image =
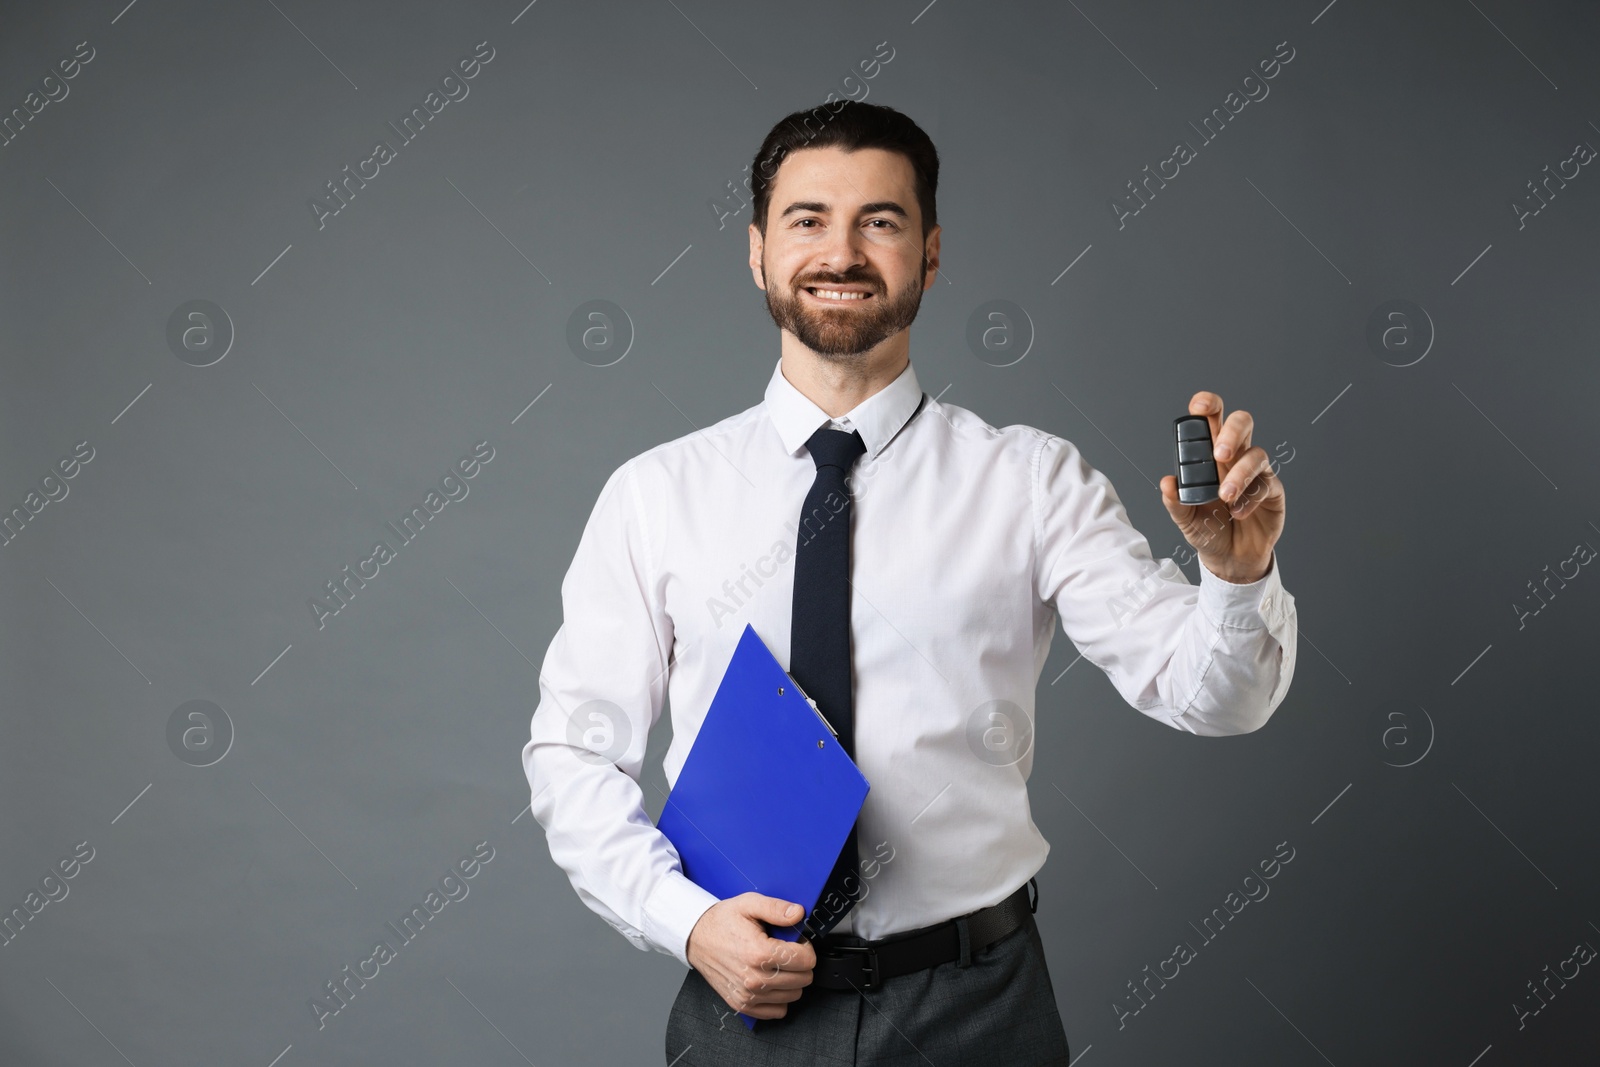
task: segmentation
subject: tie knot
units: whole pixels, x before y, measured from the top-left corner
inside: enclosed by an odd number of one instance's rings
[[[825,466],[833,466],[848,474],[855,461],[866,451],[866,446],[858,431],[848,433],[823,426],[807,440],[807,448],[819,470]]]

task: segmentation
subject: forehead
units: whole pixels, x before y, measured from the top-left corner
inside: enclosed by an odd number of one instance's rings
[[[792,201],[800,199],[823,201],[835,212],[848,211],[860,204],[888,199],[898,200],[908,212],[916,213],[914,170],[909,159],[900,153],[878,148],[864,148],[852,151],[831,146],[820,148],[806,148],[788,153],[780,166],[771,192],[770,205],[774,216],[782,212]]]

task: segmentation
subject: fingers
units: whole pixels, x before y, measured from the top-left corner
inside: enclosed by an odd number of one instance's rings
[[[815,951],[809,944],[787,941],[758,935],[740,948],[741,978],[748,991],[798,989],[810,984],[816,961]]]
[[[1173,475],[1166,475],[1159,481],[1159,488],[1162,500],[1172,518],[1180,524],[1185,523],[1196,508],[1192,505],[1184,504],[1178,499],[1177,478]]]
[[[739,954],[740,961],[734,972],[725,974],[718,984],[723,1000],[735,1010],[759,1019],[783,1018],[789,1004],[798,999],[813,980],[811,965],[801,966],[815,960],[814,950],[808,945],[769,939],[746,946]]]
[[[1248,412],[1242,410],[1226,415],[1222,399],[1217,393],[1202,390],[1194,394],[1189,403],[1189,414],[1206,416],[1212,434],[1213,450],[1219,476],[1219,500],[1226,509],[1227,521],[1221,508],[1211,509],[1205,521],[1208,529],[1215,523],[1242,520],[1266,504],[1272,509],[1268,516],[1281,514],[1285,495],[1283,486],[1265,450],[1253,445],[1254,419]],[[1168,486],[1169,475],[1161,480],[1160,493],[1169,513],[1193,544],[1191,528],[1202,510],[1200,506],[1188,507],[1177,502],[1176,479]]]
[[[783,1018],[789,1004],[799,999],[802,994],[800,989],[783,990],[751,989],[742,981],[734,980],[720,992],[725,1003],[734,1010],[759,1019]]]
[[[807,982],[816,962],[815,951],[809,944],[789,942],[768,938],[763,945],[754,948],[748,960],[771,980],[782,986],[788,986],[796,976],[806,977]]]
[[[768,1003],[752,1004],[744,1008],[735,1009],[754,1018],[767,1020],[784,1018],[787,1013],[789,1001],[782,1003]]]
[[[798,999],[812,980],[812,971],[816,964],[816,950],[808,943],[787,941],[769,936],[766,923],[779,927],[792,927],[804,917],[805,910],[800,904],[756,893],[748,893],[718,902],[702,916],[690,936],[688,954],[691,963],[731,1009],[759,1019],[783,1018],[788,1004]]]
[[[1209,391],[1199,391],[1192,397],[1189,406],[1189,414],[1207,416],[1213,443],[1213,454],[1218,461],[1232,461],[1250,448],[1254,425],[1253,418],[1245,411],[1238,411],[1224,419],[1224,406],[1220,395]]]
[[[755,950],[765,953],[762,965],[771,970],[808,971],[815,967],[815,949],[808,942],[790,941],[769,937],[759,923],[752,923],[759,945]],[[761,920],[776,926],[792,926],[804,916],[804,909],[798,904],[752,892],[734,898],[743,914],[752,920]]]
[[[1215,439],[1214,456],[1223,461],[1232,461],[1250,449],[1254,423],[1248,412],[1240,410],[1234,412],[1225,420],[1219,437]]]
[[[1245,452],[1233,465],[1220,486],[1219,495],[1223,501],[1230,505],[1233,517],[1238,518],[1248,514],[1265,496],[1273,475],[1269,457],[1263,448],[1255,447]]]
[[[1285,494],[1282,482],[1270,468],[1250,483],[1240,497],[1240,502],[1230,514],[1232,519],[1241,520],[1247,517],[1267,501],[1275,498],[1282,499]]]
[[[1222,399],[1213,392],[1203,390],[1195,394],[1191,399],[1188,410],[1191,415],[1207,415],[1210,433],[1214,446],[1218,442],[1224,409]]]
[[[760,994],[772,991],[797,991],[811,984],[814,975],[810,969],[802,970],[779,969],[773,966],[768,956],[746,965],[736,976],[739,983],[747,993]]]
[[[816,953],[814,947],[808,942],[790,942],[771,939],[773,944],[782,948],[774,950],[782,962],[782,970],[811,971],[816,967]]]
[[[734,899],[738,902],[740,911],[747,916],[764,921],[776,926],[790,926],[804,917],[803,908],[795,903],[753,892],[747,892]]]

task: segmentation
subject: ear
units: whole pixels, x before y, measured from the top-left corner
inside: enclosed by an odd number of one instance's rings
[[[936,225],[930,233],[925,243],[924,252],[924,291],[932,286],[936,282],[940,261],[940,238],[942,230],[941,226]]]
[[[748,226],[749,240],[749,264],[753,280],[758,287],[764,291],[766,287],[762,280],[762,259],[764,247],[764,240],[757,225],[753,222]]]

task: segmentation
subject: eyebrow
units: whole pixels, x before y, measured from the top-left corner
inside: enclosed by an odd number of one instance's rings
[[[883,212],[897,215],[903,220],[909,221],[909,215],[900,204],[894,201],[878,201],[865,204],[860,208],[858,214],[863,215]],[[830,213],[831,209],[827,204],[817,201],[798,201],[790,204],[781,214],[780,218],[786,217],[792,214],[802,212]]]

